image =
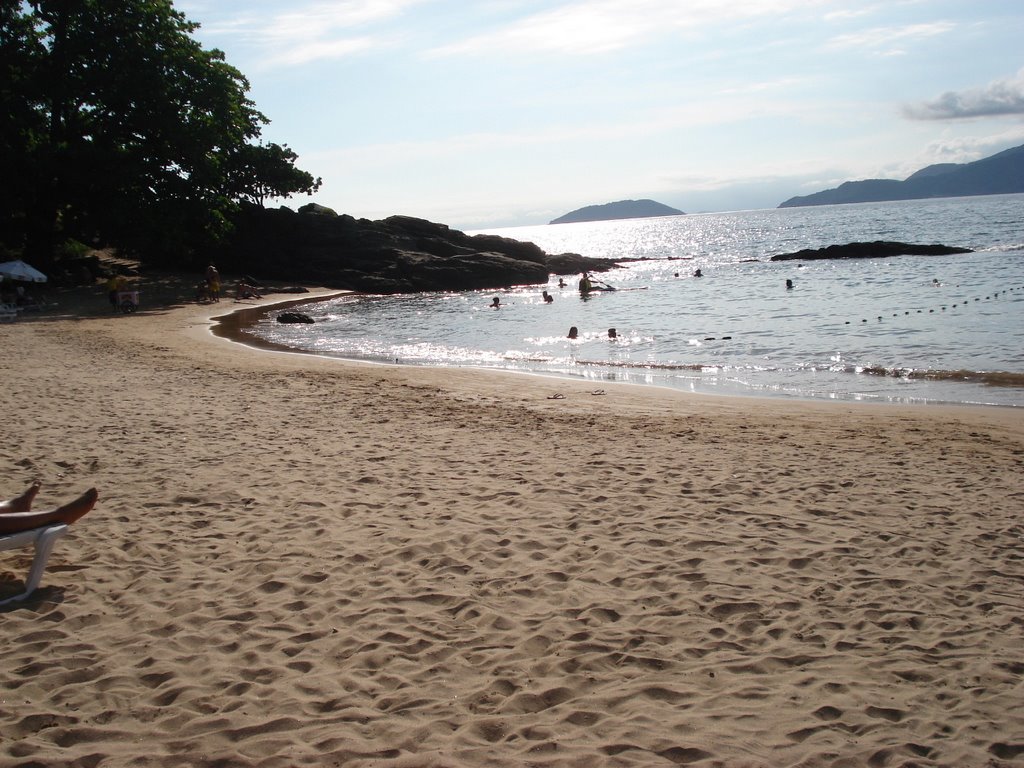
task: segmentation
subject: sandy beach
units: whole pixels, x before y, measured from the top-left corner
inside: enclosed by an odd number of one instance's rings
[[[37,509],[56,506],[95,485],[100,503],[57,544],[41,587],[27,602],[0,607],[0,766],[376,766],[1024,766],[1024,410],[1008,408],[907,407],[696,396],[666,390],[586,383],[484,372],[377,366],[257,350],[213,336],[210,320],[245,304],[146,303],[134,315],[114,316],[98,289],[60,294],[58,308],[0,326],[5,439],[0,444],[0,498],[11,498],[41,480]],[[0,598],[17,592],[32,556],[26,549],[0,552]]]

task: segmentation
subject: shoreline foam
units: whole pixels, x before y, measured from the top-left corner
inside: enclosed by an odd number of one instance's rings
[[[56,547],[40,589],[29,603],[0,610],[8,650],[0,674],[0,762],[42,765],[460,766],[791,765],[1019,765],[1024,759],[1024,720],[1020,697],[1021,471],[1024,467],[1024,416],[1015,409],[898,406],[713,397],[613,385],[595,397],[590,384],[474,371],[360,365],[319,357],[260,353],[210,334],[214,306],[147,308],[132,316],[68,313],[0,326],[0,340],[12,361],[0,374],[10,411],[0,450],[1,496],[10,497],[42,479],[39,507],[97,485],[101,501]],[[0,562],[0,588],[13,590],[28,555],[9,551]]]

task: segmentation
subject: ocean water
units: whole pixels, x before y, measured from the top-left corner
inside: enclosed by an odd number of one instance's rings
[[[354,295],[298,307],[315,318],[313,326],[276,324],[273,311],[247,330],[262,340],[304,352],[407,365],[481,367],[587,380],[597,389],[606,381],[661,386],[705,393],[904,403],[961,403],[1024,407],[1024,194],[690,215],[663,218],[496,229],[487,232],[534,242],[550,253],[573,252],[595,257],[646,259],[595,276],[618,290],[580,297],[575,276],[553,277],[545,284],[495,291],[383,296]],[[966,255],[771,263],[772,254],[873,239],[970,247],[975,252]],[[577,340],[566,338],[573,325],[580,331]],[[501,309],[490,308],[494,295],[500,297]],[[544,288],[555,298],[551,304],[542,299]]]

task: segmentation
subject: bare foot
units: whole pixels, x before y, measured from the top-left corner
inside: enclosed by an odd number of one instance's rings
[[[32,484],[29,489],[19,496],[10,500],[0,502],[0,514],[13,513],[28,512],[31,508],[32,503],[40,489],[40,483],[37,481]]]
[[[52,514],[57,515],[61,522],[69,524],[76,521],[92,510],[98,498],[98,493],[95,488],[91,488],[75,500],[54,510]]]

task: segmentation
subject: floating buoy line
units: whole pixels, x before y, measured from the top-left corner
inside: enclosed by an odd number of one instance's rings
[[[859,367],[857,372],[870,375],[929,380],[950,380],[971,381],[991,386],[1024,387],[1024,374],[994,371],[942,370],[889,369],[879,366]],[[706,370],[720,366],[700,363],[683,364],[642,362],[638,361],[576,360],[577,365],[617,368],[631,368],[655,370]],[[955,309],[988,300],[993,300],[1010,293],[1024,290],[1024,285],[996,291],[983,297],[965,298],[954,303],[926,309],[908,310],[891,313],[893,318],[916,315],[941,313],[950,309]],[[729,335],[717,337],[705,336],[702,341],[728,341],[734,338]],[[877,321],[884,321],[884,316],[876,315]],[[861,318],[860,323],[869,323],[868,318]],[[609,338],[615,339],[615,335],[609,330]],[[853,321],[847,320],[845,324],[850,325]]]
[[[1024,290],[1024,286],[1004,289],[983,297],[965,298],[956,302],[951,304],[941,305],[937,308],[919,309],[911,311],[907,310],[902,313],[896,312],[892,313],[893,318],[915,314],[931,314],[944,312],[948,309],[956,309],[960,307],[965,307],[971,304],[985,300],[992,300],[1004,295],[1020,290]],[[864,324],[869,322],[868,318],[863,318],[859,321]],[[881,315],[876,316],[877,321],[883,321],[884,317]],[[844,324],[849,325],[854,321],[848,320]]]

